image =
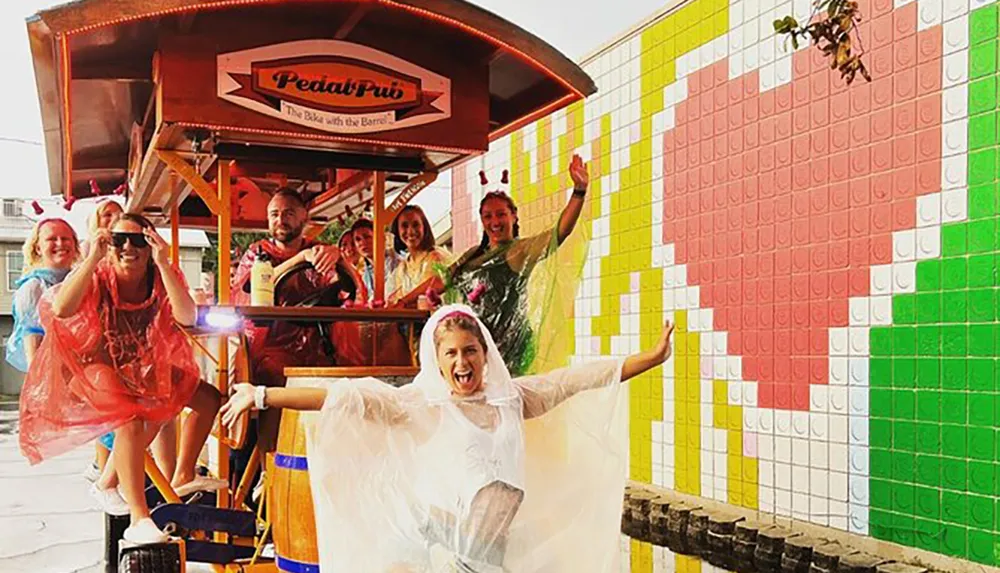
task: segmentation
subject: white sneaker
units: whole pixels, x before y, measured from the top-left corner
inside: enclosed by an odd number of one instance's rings
[[[126,516],[130,513],[128,504],[121,495],[117,488],[104,489],[98,488],[96,483],[91,485],[89,492],[92,497],[96,500],[99,506],[105,513],[116,516]]]
[[[124,540],[135,545],[140,545],[160,543],[164,543],[168,541],[168,536],[162,532],[150,518],[144,518],[133,524],[124,531],[123,536]]]
[[[97,481],[102,473],[96,464],[92,463],[87,466],[82,475],[88,481],[92,483]]]
[[[215,491],[226,488],[229,483],[225,480],[201,476],[197,476],[191,481],[174,488],[177,496],[182,498],[199,491]]]

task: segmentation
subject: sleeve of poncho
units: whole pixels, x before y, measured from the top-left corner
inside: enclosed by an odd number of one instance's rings
[[[25,346],[25,338],[30,335],[44,335],[44,330],[42,326],[39,311],[40,302],[46,288],[45,283],[37,277],[23,283],[15,293],[12,306],[14,318],[14,325],[6,346],[6,358],[8,363],[21,372],[27,372],[28,367]]]

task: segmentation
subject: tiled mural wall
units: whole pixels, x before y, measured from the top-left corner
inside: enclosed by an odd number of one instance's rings
[[[575,150],[591,161],[592,188],[588,215],[593,237],[575,309],[576,355],[623,355],[651,344],[665,317],[677,323],[675,355],[664,367],[631,383],[631,478],[697,495],[988,564],[1000,560],[1000,435],[1000,302],[998,210],[998,5],[976,0],[862,0],[862,41],[874,81],[845,86],[814,48],[791,53],[773,34],[772,21],[791,12],[802,22],[811,10],[808,0],[693,0],[584,63],[600,90],[589,100],[496,142],[487,157],[457,170],[453,177],[455,249],[478,243],[479,167],[487,169],[493,181],[507,167],[526,233],[552,226],[567,196],[566,164]],[[633,571],[672,570],[679,565],[636,545],[631,556]]]

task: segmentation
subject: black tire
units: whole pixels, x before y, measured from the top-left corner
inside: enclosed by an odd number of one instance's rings
[[[161,543],[128,548],[122,550],[117,573],[180,573],[182,569],[180,550],[180,545],[176,543]]]
[[[129,516],[113,516],[105,513],[105,573],[116,573],[119,560],[119,543],[122,538],[124,532],[130,524],[130,520]]]

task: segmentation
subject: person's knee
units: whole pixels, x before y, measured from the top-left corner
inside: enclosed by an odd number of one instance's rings
[[[138,437],[144,433],[144,423],[140,420],[131,420],[115,429],[115,440]]]
[[[201,382],[195,398],[197,402],[196,408],[202,412],[214,416],[220,410],[222,403],[222,396],[218,389],[208,383]]]

